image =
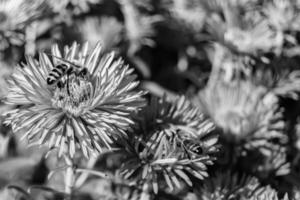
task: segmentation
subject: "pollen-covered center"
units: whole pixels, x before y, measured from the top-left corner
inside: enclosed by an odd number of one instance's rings
[[[78,116],[83,113],[86,109],[88,105],[88,103],[92,94],[92,86],[91,82],[86,79],[86,78],[72,74],[72,75],[63,77],[60,82],[59,81],[55,87],[54,96],[52,100],[54,106],[55,106],[62,109],[63,110],[67,113],[74,116]]]

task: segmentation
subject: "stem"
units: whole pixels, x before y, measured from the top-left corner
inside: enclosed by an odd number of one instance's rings
[[[80,188],[84,183],[85,182],[89,175],[89,174],[87,171],[86,173],[82,173],[78,178],[79,179],[77,179],[75,184],[76,188]],[[97,157],[91,157],[90,160],[89,160],[86,168],[88,169],[92,169],[94,166],[97,160]],[[78,173],[78,170],[77,171]]]
[[[72,194],[73,188],[75,184],[75,174],[76,172],[73,161],[68,155],[64,156],[66,164],[67,164],[66,172],[65,177],[65,192],[67,195],[66,200],[71,200],[72,198]]]

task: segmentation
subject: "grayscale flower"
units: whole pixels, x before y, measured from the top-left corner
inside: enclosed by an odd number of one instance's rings
[[[257,7],[259,0],[230,0],[226,1],[220,0],[203,0],[201,2],[205,9],[209,12],[217,12],[222,10],[222,7],[227,6],[227,5],[232,6],[236,8],[244,11],[253,10],[253,8]]]
[[[287,193],[283,198],[279,198],[276,190],[270,187],[271,186],[265,186],[267,187],[262,187],[257,190],[250,198],[245,199],[245,198],[240,200],[289,200]]]
[[[231,82],[230,81],[238,76],[243,73],[245,75],[249,76],[250,74],[250,69],[252,65],[252,59],[248,56],[242,56],[235,53],[225,46],[217,43],[214,43],[212,47],[213,48],[207,48],[207,54],[211,63],[212,63],[212,70],[209,82],[213,81],[217,78],[218,79],[222,78],[221,79],[227,82]]]
[[[153,38],[156,34],[154,29],[154,25],[163,19],[158,15],[148,16],[141,13],[136,6],[134,2],[134,0],[119,0],[121,4],[121,8],[124,16],[125,30],[127,39],[129,43],[128,55],[134,55],[143,45],[151,47],[155,45]]]
[[[58,0],[60,1],[54,0],[49,0],[47,2],[54,12],[58,13],[63,12],[65,12],[68,8],[68,6],[71,6],[73,12],[75,12],[72,14],[76,14],[85,13],[89,11],[91,6],[95,4],[101,3],[102,0]]]
[[[286,142],[286,137],[283,133],[283,131],[285,124],[282,118],[282,113],[278,105],[278,100],[275,95],[262,86],[255,86],[249,81],[234,81],[230,83],[215,80],[215,82],[209,85],[201,91],[196,99],[196,103],[200,106],[203,111],[210,116],[218,127],[222,129],[224,133],[223,136],[227,139],[243,145],[248,149],[259,148],[261,150],[270,148],[274,145],[271,141],[276,138],[283,142]]]
[[[269,155],[265,156],[262,161],[263,162],[258,163],[258,165],[254,171],[256,171],[260,176],[261,177],[265,178],[269,176],[274,176],[274,175],[278,176],[282,176],[286,175],[290,173],[290,169],[291,167],[289,162],[287,162],[287,152],[286,148],[282,147],[278,147],[277,149],[275,145],[274,146],[271,152],[269,152]]]
[[[201,5],[202,4],[198,1],[193,1],[177,0],[173,0],[171,8],[169,8],[173,18],[180,22],[183,27],[186,27],[192,29],[196,34],[200,32],[202,29],[205,23],[206,17],[206,12]]]
[[[88,18],[84,21],[82,22],[80,21],[77,26],[81,34],[84,41],[88,41],[90,43],[95,43],[99,40],[101,42],[103,51],[105,52],[117,49],[116,47],[121,40],[122,38],[122,32],[124,28],[122,24],[118,22],[116,18],[112,17],[101,17],[101,19],[97,18]]]
[[[150,192],[156,193],[161,189],[166,187],[173,191],[176,188],[180,188],[185,184],[192,186],[193,184],[192,177],[196,178],[201,180],[208,176],[207,171],[207,165],[213,164],[214,157],[213,154],[218,150],[217,143],[218,137],[212,133],[214,126],[191,102],[181,95],[172,101],[165,97],[161,99],[153,98],[148,106],[139,112],[136,120],[137,124],[132,129],[132,135],[136,137],[125,145],[124,160],[121,169],[121,173],[125,179],[129,180],[136,184],[146,186]],[[159,184],[159,177],[163,178],[164,185]]]
[[[280,63],[276,63],[274,67],[276,67],[278,70],[275,71],[268,68],[266,69],[260,69],[256,70],[252,77],[253,82],[257,85],[262,85],[268,89],[270,91],[276,95],[280,97],[291,98],[296,100],[299,98],[300,84],[300,72],[299,70],[295,70],[291,71],[290,69],[285,69]]]
[[[220,172],[215,175],[210,177],[210,178],[205,180],[203,185],[196,189],[197,200],[228,200],[232,199],[239,200],[245,200],[250,197],[252,193],[254,193],[256,189],[260,187],[259,181],[255,177],[251,177],[230,172],[226,172],[220,173]]]
[[[222,7],[225,18],[224,20],[221,15],[217,14],[212,14],[207,20],[207,30],[211,35],[213,40],[228,47],[233,51],[237,53],[244,54],[248,54],[257,56],[261,53],[269,52],[282,46],[283,40],[280,34],[278,34],[270,28],[268,22],[263,18],[259,12],[248,12],[242,16],[239,12],[230,12],[232,9],[236,11],[236,8],[232,7],[225,6]]]
[[[12,125],[13,132],[22,132],[23,138],[27,138],[32,145],[48,143],[50,148],[59,148],[59,156],[66,151],[72,158],[79,147],[87,158],[91,153],[101,152],[103,148],[110,148],[114,140],[122,136],[126,136],[125,131],[132,122],[129,115],[144,105],[143,92],[135,90],[139,82],[135,81],[135,75],[132,74],[133,70],[126,66],[121,59],[115,60],[113,52],[107,55],[101,55],[101,45],[98,43],[94,49],[90,50],[86,42],[80,51],[78,44],[74,43],[71,47],[65,45],[63,55],[60,51],[57,45],[53,46],[51,55],[52,61],[46,53],[40,53],[38,61],[31,57],[27,57],[27,64],[24,64],[15,71],[9,81],[10,86],[8,95],[6,100],[8,104],[19,105],[19,107],[9,112],[6,122]],[[63,67],[67,67],[67,70],[62,70]]]
[[[281,38],[276,35],[276,33],[271,30],[268,26],[267,22],[265,21],[260,21],[250,26],[248,26],[248,27],[244,29],[237,27],[228,28],[224,34],[224,37],[225,41],[229,43],[235,47],[238,51],[242,53],[246,53],[254,55],[256,55],[259,53],[264,53],[272,50],[272,49],[276,47],[275,45],[276,43],[280,44],[277,46],[280,46],[282,42]]]
[[[34,20],[41,15],[45,4],[43,0],[0,0],[0,50],[6,48],[10,45],[20,45],[24,43],[24,28]]]
[[[300,16],[294,1],[288,0],[273,0],[271,1],[267,1],[266,5],[264,6],[263,7],[263,11],[266,16],[269,23],[272,26],[278,31],[284,32],[285,31],[299,31],[300,29],[300,24],[299,22]]]
[[[226,172],[224,173],[218,173],[214,176],[209,179],[206,179],[203,186],[196,190],[197,200],[279,200],[276,190],[275,190],[269,186],[262,186],[259,182],[257,178],[244,175],[237,174],[237,173]],[[287,196],[282,200],[288,200]]]

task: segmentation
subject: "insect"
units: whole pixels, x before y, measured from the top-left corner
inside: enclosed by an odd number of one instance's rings
[[[82,77],[86,76],[88,73],[88,72],[87,68],[77,65],[62,58],[54,56],[55,55],[49,55],[56,58],[63,62],[59,64],[54,67],[48,75],[46,81],[48,85],[54,85],[56,84],[58,88],[60,88],[64,87],[65,83],[67,84],[67,90],[68,94],[70,94],[69,87],[69,77],[73,74],[77,76]],[[66,81],[62,81],[62,78],[65,77],[66,75]]]

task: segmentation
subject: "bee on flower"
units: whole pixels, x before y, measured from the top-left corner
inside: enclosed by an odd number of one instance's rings
[[[110,148],[115,140],[121,137],[126,136],[125,131],[129,124],[133,123],[130,117],[130,113],[137,110],[144,105],[143,92],[136,90],[138,83],[135,79],[135,75],[132,74],[133,70],[126,66],[121,59],[115,59],[113,52],[106,55],[101,54],[101,46],[99,42],[94,49],[89,49],[87,42],[83,45],[81,50],[79,44],[73,43],[73,46],[65,46],[62,54],[57,45],[53,45],[51,54],[40,53],[38,61],[31,57],[27,57],[27,63],[16,69],[9,81],[9,91],[5,101],[12,105],[17,105],[19,107],[7,113],[6,123],[11,124],[13,131],[22,133],[24,138],[28,138],[29,144],[34,145],[48,144],[49,148],[55,148],[59,149],[59,156],[66,152],[72,157],[80,149],[86,157],[97,152],[101,152],[103,148]]]
[[[142,190],[150,194],[156,194],[165,187],[170,190],[174,190],[182,187],[185,185],[193,186],[193,177],[202,180],[208,176],[207,169],[207,165],[213,165],[214,155],[218,150],[217,142],[218,140],[217,136],[213,134],[214,124],[209,120],[187,99],[183,96],[178,96],[172,101],[165,97],[161,99],[156,98],[152,98],[149,105],[140,111],[135,118],[136,124],[129,133],[134,139],[128,141],[125,147],[125,151],[120,152],[125,155],[120,172],[123,177],[133,183],[143,187]],[[161,175],[164,182],[159,182]]]

